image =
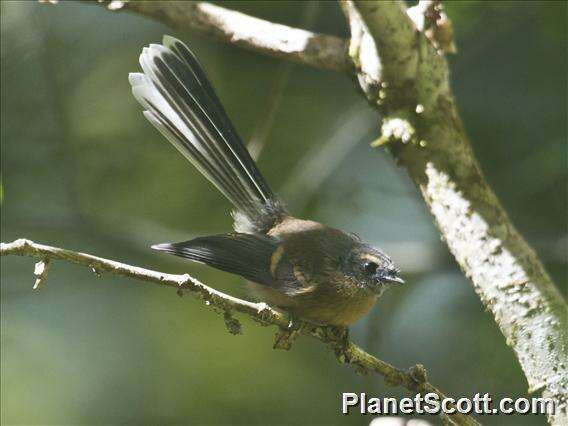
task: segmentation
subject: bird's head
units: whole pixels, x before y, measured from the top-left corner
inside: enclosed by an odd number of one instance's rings
[[[393,262],[384,252],[379,249],[357,241],[352,247],[346,267],[348,273],[354,277],[360,284],[373,293],[380,294],[387,288],[393,285],[401,285],[405,281],[399,276],[400,270],[395,266]]]

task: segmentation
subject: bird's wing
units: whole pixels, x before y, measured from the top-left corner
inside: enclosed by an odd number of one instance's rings
[[[220,270],[239,275],[251,281],[272,287],[277,289],[276,280],[271,271],[272,254],[278,249],[279,243],[278,239],[258,234],[228,233],[195,238],[195,239],[183,242],[159,244],[151,247],[152,248],[205,264]]]

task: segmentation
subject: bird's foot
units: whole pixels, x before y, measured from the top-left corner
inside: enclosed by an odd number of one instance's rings
[[[273,349],[289,350],[291,348],[292,344],[301,332],[305,324],[301,321],[297,320],[294,316],[290,315],[290,319],[287,327],[281,327],[276,334]]]

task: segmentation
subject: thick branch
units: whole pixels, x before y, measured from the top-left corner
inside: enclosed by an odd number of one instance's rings
[[[332,36],[320,34],[267,21],[206,2],[172,1],[96,1],[111,11],[129,11],[152,18],[174,28],[183,29],[191,29],[199,33],[212,36],[244,48],[318,68],[340,71],[345,71],[349,69],[347,60],[345,40]]]
[[[553,424],[567,424],[566,409],[568,390],[568,329],[566,304],[534,252],[517,232],[497,198],[485,180],[466,135],[449,84],[449,71],[445,59],[415,27],[402,2],[358,1],[342,3],[354,35],[364,33],[372,35],[380,63],[374,84],[367,83],[374,76],[364,75],[366,83],[360,86],[383,114],[381,143],[389,142],[389,149],[418,186],[447,245],[487,309],[491,311],[507,342],[513,349],[528,380],[530,392],[542,390],[544,396],[554,398],[557,404],[556,415],[548,417]],[[356,63],[366,62],[369,56],[355,38],[349,51]]]
[[[288,328],[290,319],[286,313],[262,303],[253,303],[223,293],[205,285],[188,275],[175,275],[154,271],[83,253],[35,243],[25,239],[19,239],[11,243],[0,243],[0,256],[13,255],[36,258],[43,262],[51,260],[61,260],[87,267],[99,275],[104,272],[128,277],[162,286],[175,288],[179,291],[186,290],[206,301],[206,305],[223,313],[230,332],[235,334],[235,329],[240,330],[240,324],[231,315],[233,311],[245,314],[263,325],[275,325],[285,330]],[[375,357],[347,339],[344,330],[316,326],[302,322],[297,329],[302,333],[316,338],[332,348],[340,362],[353,365],[362,373],[374,372],[382,376],[388,385],[404,387],[410,391],[423,394],[436,393],[441,398],[445,398],[444,394],[427,381],[425,369],[420,365],[415,365],[407,373]],[[461,425],[479,425],[472,417],[459,414],[444,417],[452,424]]]

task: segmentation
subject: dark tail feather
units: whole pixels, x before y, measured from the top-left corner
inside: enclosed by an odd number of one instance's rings
[[[144,73],[130,73],[129,78],[134,96],[145,109],[144,115],[196,168],[218,188],[240,213],[244,214],[252,226],[251,231],[263,231],[268,229],[285,214],[284,208],[277,202],[273,193],[257,168],[233,127],[199,63],[190,50],[181,41],[165,35],[163,45],[153,44],[143,50],[139,61]]]
[[[270,271],[272,256],[278,245],[277,241],[265,235],[253,234],[234,233],[230,234],[222,234],[196,238],[190,241],[162,244],[151,246],[156,250],[162,251],[211,266],[224,271],[240,275],[249,280],[258,283],[268,285],[274,285],[274,278]]]

